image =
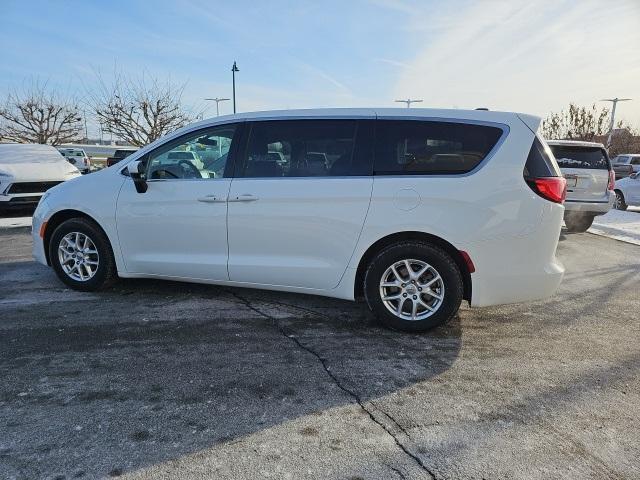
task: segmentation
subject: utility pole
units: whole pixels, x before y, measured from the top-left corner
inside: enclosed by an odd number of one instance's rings
[[[612,102],[612,106],[611,119],[609,131],[606,148],[608,149],[610,147],[614,128],[615,124],[615,116],[617,103],[620,102],[633,100],[629,98],[616,98],[611,99],[601,99],[601,101]]]
[[[210,101],[215,101],[216,103],[216,116],[219,116],[219,103],[221,102],[231,100],[228,98],[221,98],[215,97],[217,98],[206,98],[203,100]],[[234,112],[235,114],[235,109]]]
[[[235,60],[232,67],[233,85],[233,109],[234,115],[236,112],[236,101],[235,82],[235,73],[239,71],[238,67],[237,69],[236,61]]]
[[[83,110],[83,115],[85,131],[85,140],[88,145],[88,134],[87,123],[86,112],[87,111]]]
[[[421,99],[413,99],[407,98],[409,99],[403,100],[405,99],[395,100],[396,103],[405,103],[408,109],[409,108],[412,103],[420,103],[424,101]]]

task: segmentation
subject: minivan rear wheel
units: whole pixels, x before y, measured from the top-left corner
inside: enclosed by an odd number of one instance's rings
[[[54,270],[62,282],[74,289],[84,291],[93,291],[105,288],[113,283],[117,277],[115,262],[109,241],[105,234],[97,224],[85,218],[73,218],[61,223],[53,232],[49,245],[49,259]]]
[[[565,223],[567,228],[569,232],[575,233],[579,233],[586,232],[591,226],[594,220],[594,215],[577,212],[566,212],[564,218]]]
[[[365,275],[365,297],[369,307],[378,319],[387,327],[403,331],[418,332],[425,331],[443,324],[452,318],[457,312],[461,304],[463,293],[463,282],[461,273],[455,261],[442,249],[426,243],[408,241],[391,245],[376,255],[370,263]]]

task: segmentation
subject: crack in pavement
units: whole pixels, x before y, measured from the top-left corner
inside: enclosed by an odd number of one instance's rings
[[[396,445],[433,479],[436,480],[437,478],[433,471],[426,466],[419,456],[410,451],[391,429],[382,422],[376,418],[372,410],[368,408],[357,393],[344,386],[327,364],[326,360],[315,351],[300,341],[293,333],[289,333],[280,323],[277,318],[262,311],[256,307],[248,300],[236,293],[228,290],[224,290],[229,294],[244,304],[245,306],[259,315],[271,321],[281,334],[293,342],[301,349],[314,356],[320,363],[326,373],[338,388],[351,397],[368,416],[375,423],[385,431],[394,441]],[[407,431],[399,425],[395,419],[371,402],[375,409],[381,412],[388,418],[408,437]],[[397,471],[397,469],[390,467],[392,470]],[[292,305],[290,307],[298,308]]]
[[[387,464],[385,464],[387,467],[397,474],[400,478],[404,480],[407,478],[402,471],[396,468],[391,465]]]

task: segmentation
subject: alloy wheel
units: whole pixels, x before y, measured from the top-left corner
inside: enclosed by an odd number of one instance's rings
[[[614,208],[620,210],[622,205],[622,200],[621,196],[617,191],[615,194]]]
[[[405,259],[394,263],[383,273],[379,286],[379,290],[382,301],[386,308],[398,318],[411,321],[422,320],[431,316],[440,308],[443,303],[445,292],[444,282],[441,276],[435,268],[424,261],[413,259]]]
[[[93,278],[98,269],[99,263],[99,255],[96,247],[93,241],[86,234],[79,232],[70,232],[61,239],[58,248],[58,257],[60,265],[67,276],[76,281],[85,282]]]

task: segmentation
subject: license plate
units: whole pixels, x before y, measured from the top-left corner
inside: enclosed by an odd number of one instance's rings
[[[566,177],[567,187],[571,188],[572,187],[576,187],[577,183],[577,177]]]

